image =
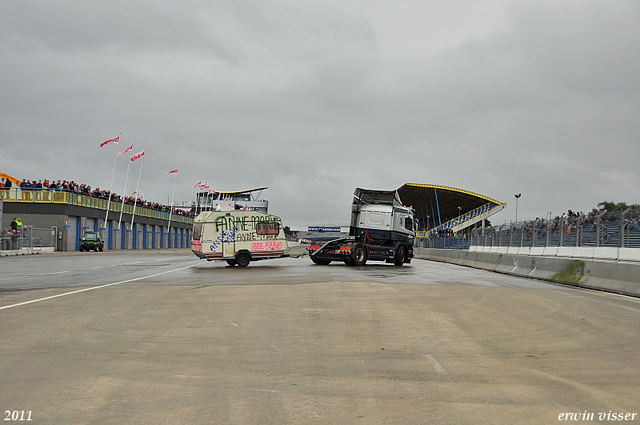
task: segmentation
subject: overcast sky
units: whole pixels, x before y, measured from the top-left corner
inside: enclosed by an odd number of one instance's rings
[[[357,1],[348,0],[112,1],[0,1],[0,171],[21,179],[67,179],[109,189],[115,154],[134,142],[134,152],[147,151],[140,188],[147,200],[168,203],[174,180],[163,175],[179,165],[176,201],[194,200],[194,184],[201,180],[221,191],[270,186],[263,196],[270,201],[270,212],[283,218],[286,225],[348,222],[353,188],[394,189],[407,182],[444,185],[473,191],[509,204],[492,222],[515,219],[514,193],[522,193],[518,208],[519,219],[561,213],[568,209],[588,211],[602,200],[640,202],[640,1],[483,0]],[[119,159],[113,191],[122,194],[128,161]],[[128,191],[135,186],[140,160],[132,165]],[[121,144],[98,148],[100,143],[121,134]]]

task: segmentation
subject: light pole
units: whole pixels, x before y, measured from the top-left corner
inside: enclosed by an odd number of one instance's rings
[[[515,194],[516,206],[516,211],[515,220],[516,224],[518,220],[518,213],[517,215],[518,207],[518,201],[521,196],[521,193],[517,194]]]

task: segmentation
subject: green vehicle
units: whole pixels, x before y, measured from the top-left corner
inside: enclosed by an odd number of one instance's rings
[[[92,231],[87,231],[82,238],[80,244],[79,251],[88,251],[93,250],[103,252],[104,243],[101,238],[98,232]]]

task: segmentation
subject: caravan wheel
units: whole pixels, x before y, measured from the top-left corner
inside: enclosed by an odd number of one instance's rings
[[[247,267],[249,264],[251,259],[249,255],[245,253],[241,254],[236,257],[236,262],[239,267]]]

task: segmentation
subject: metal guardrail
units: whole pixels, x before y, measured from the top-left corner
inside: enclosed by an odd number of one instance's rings
[[[57,243],[57,229],[55,226],[49,229],[37,228],[30,226],[23,226],[19,234],[3,233],[0,236],[0,251],[2,255],[19,254],[32,254],[36,252],[41,252],[46,248],[54,251]]]
[[[422,248],[448,249],[463,250],[468,250],[470,246],[470,241],[465,237],[448,237],[416,238],[415,243],[415,247]]]
[[[593,214],[569,217],[565,216],[549,220],[539,219],[485,228],[483,233],[482,229],[477,228],[472,230],[470,240],[470,246],[525,247],[597,247],[640,248],[640,210],[627,209],[626,211],[610,213],[605,211],[598,214]]]
[[[6,202],[29,203],[45,203],[64,204],[106,210],[107,208],[108,200],[77,193],[70,192],[63,190],[51,190],[11,188],[9,189],[0,189],[0,198]],[[136,216],[140,216],[164,220],[168,220],[171,213],[138,206],[136,209]],[[124,210],[121,202],[115,202],[112,200],[109,207],[109,211],[120,213],[122,208],[124,214],[132,214],[135,206],[124,203]],[[192,224],[194,219],[173,213],[170,220],[177,222]]]

